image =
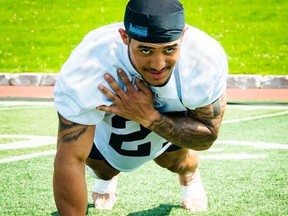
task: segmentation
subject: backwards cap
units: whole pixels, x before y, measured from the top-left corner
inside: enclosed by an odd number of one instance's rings
[[[124,23],[126,31],[129,37],[142,42],[158,43],[162,43],[171,42],[176,40],[180,38],[184,27],[185,26],[184,11],[182,4],[177,0],[131,0],[127,3],[124,19]]]

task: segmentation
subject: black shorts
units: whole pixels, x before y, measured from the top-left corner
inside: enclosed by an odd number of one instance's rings
[[[103,160],[108,164],[109,164],[107,160],[106,160],[102,154],[98,149],[94,143],[93,143],[92,147],[91,152],[90,152],[88,157],[92,159],[99,160]]]

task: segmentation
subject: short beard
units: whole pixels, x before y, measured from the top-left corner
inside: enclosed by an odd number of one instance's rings
[[[171,72],[167,80],[162,84],[156,85],[152,85],[148,83],[150,85],[156,87],[162,87],[166,85],[169,81],[172,75],[172,72]]]

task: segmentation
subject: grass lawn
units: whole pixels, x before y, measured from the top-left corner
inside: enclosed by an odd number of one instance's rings
[[[201,152],[201,161],[200,168],[203,180],[209,199],[209,212],[194,214],[194,215],[223,216],[239,216],[288,215],[288,166],[288,148],[287,133],[288,109],[287,105],[275,106],[243,106],[229,105],[221,130],[220,137],[210,150]],[[53,198],[52,185],[53,162],[57,130],[57,118],[53,105],[48,103],[21,104],[0,101],[0,197],[1,202],[0,207],[1,215],[17,216],[22,215],[55,215],[56,209]],[[154,162],[150,162],[133,172],[120,174],[118,188],[118,200],[112,211],[102,211],[89,207],[89,215],[122,216],[151,216],[160,215],[183,216],[192,214],[180,207],[180,195],[177,180],[177,176],[159,167]],[[17,149],[9,148],[3,149],[7,143],[34,140],[26,135],[33,135],[40,145],[44,141],[46,136],[54,137],[55,140],[44,146]],[[49,154],[28,159],[17,159],[17,157],[31,155],[35,153],[45,153],[53,151]],[[86,178],[88,184],[89,204],[92,200],[90,196],[93,179],[88,173]],[[10,162],[4,161],[12,156],[16,161]],[[260,117],[257,119],[246,120],[253,117]]]
[[[27,1],[12,0],[0,0],[0,72],[57,72],[68,57],[70,53],[87,32],[99,26],[113,22],[122,21],[126,0],[112,1],[113,0],[93,1],[84,0],[58,1],[31,0]],[[288,56],[288,37],[287,33],[288,21],[288,2],[284,0],[273,1],[269,0],[248,1],[244,0],[235,1],[210,0],[206,1],[194,0],[182,0],[186,13],[186,22],[205,31],[218,40],[224,47],[228,55],[231,74],[243,74],[282,75],[287,74]]]

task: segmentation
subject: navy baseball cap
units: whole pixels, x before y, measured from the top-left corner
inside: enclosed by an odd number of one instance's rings
[[[131,0],[127,3],[124,19],[124,25],[128,36],[136,40],[143,42],[158,43],[162,43],[171,42],[176,40],[180,38],[185,25],[184,9],[181,3],[177,0]]]

